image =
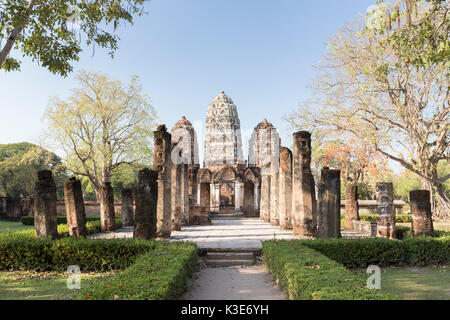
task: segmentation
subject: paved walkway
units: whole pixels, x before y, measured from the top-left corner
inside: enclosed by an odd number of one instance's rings
[[[172,240],[180,240],[196,242],[199,248],[261,248],[263,240],[278,239],[295,239],[291,231],[280,230],[280,228],[269,224],[257,219],[247,219],[219,220],[213,219],[211,226],[183,226],[181,231],[176,231],[172,232]]]
[[[189,287],[182,299],[189,300],[272,300],[286,299],[283,293],[274,282],[269,272],[261,265],[242,267],[209,268],[202,264],[200,269],[191,280]],[[191,241],[197,243],[198,247],[202,249],[210,248],[219,249],[261,249],[263,240],[278,239],[299,239],[292,235],[292,231],[280,230],[278,226],[273,226],[258,219],[229,219],[225,220],[213,219],[211,226],[184,226],[181,231],[172,231],[171,241]],[[92,235],[93,238],[133,238],[133,227],[126,227],[110,233],[103,233]]]
[[[184,300],[282,300],[286,298],[282,292],[272,279],[271,275],[262,266],[254,265],[256,266],[240,267],[214,268],[205,268],[196,273],[191,281],[187,291],[181,299]]]
[[[196,242],[199,248],[261,248],[262,241],[273,239],[299,239],[299,237],[293,236],[291,230],[282,230],[277,226],[273,226],[258,219],[228,219],[224,220],[216,219],[212,219],[212,225],[206,226],[183,226],[181,231],[171,231],[171,241],[175,241],[179,240]],[[92,234],[90,238],[133,238],[133,227],[125,227],[113,232]],[[364,236],[356,233],[346,232],[342,231],[342,236],[346,238]]]

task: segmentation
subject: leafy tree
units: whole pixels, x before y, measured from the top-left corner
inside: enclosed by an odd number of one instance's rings
[[[111,79],[101,73],[83,71],[76,77],[81,87],[74,90],[72,96],[65,100],[54,98],[50,103],[46,113],[51,134],[64,151],[66,167],[74,174],[83,177],[88,191],[90,186],[94,189],[97,200],[101,200],[100,193],[101,186],[105,182],[111,182],[114,175],[121,165],[130,164],[142,164],[149,165],[152,160],[152,141],[154,122],[156,115],[153,107],[149,104],[147,95],[141,93],[142,87],[137,76],[133,76],[127,86],[123,85],[120,81]]]
[[[394,4],[380,3],[372,8],[363,21],[355,21],[345,26],[330,40],[327,51],[319,66],[319,72],[314,89],[314,96],[290,117],[297,126],[307,129],[319,128],[334,138],[346,141],[352,136],[359,143],[370,146],[375,151],[402,165],[406,169],[420,177],[421,188],[429,190],[433,193],[432,204],[436,215],[450,218],[450,200],[442,185],[450,178],[450,174],[440,176],[437,169],[439,161],[450,157],[449,152],[450,109],[449,104],[450,87],[448,83],[450,66],[448,33],[450,26],[449,13],[449,1],[421,1],[403,0]]]
[[[414,174],[409,171],[403,171],[398,175],[394,175],[393,177],[394,197],[405,201],[409,202],[409,193],[411,190],[420,189],[420,179]]]
[[[32,196],[34,191],[38,171],[47,169],[52,170],[57,187],[58,197],[63,197],[63,183],[66,178],[65,169],[62,164],[62,160],[57,155],[31,143],[24,142],[18,143],[0,145],[0,193],[4,196],[9,196],[15,198],[24,198]]]
[[[127,188],[130,189],[134,189],[137,187],[138,179],[138,171],[148,166],[141,164],[124,164],[117,169],[113,174],[111,179],[112,185],[114,189],[114,194],[116,198],[121,198],[121,194],[122,190]]]
[[[83,44],[89,46],[107,48],[112,58],[118,47],[119,36],[113,32],[120,24],[133,23],[133,15],[143,15],[143,0],[54,0],[50,1],[38,0],[6,0],[0,2],[0,39],[4,39],[0,48],[0,68],[7,71],[20,70],[20,61],[10,55],[12,48],[22,52],[24,56],[28,56],[53,73],[65,76],[73,70],[72,61],[78,61]]]

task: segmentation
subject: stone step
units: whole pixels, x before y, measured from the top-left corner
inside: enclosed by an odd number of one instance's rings
[[[250,252],[208,252],[206,256],[207,260],[250,260],[254,259],[255,255],[254,253],[249,251]]]
[[[246,259],[240,260],[236,259],[226,260],[217,260],[207,259],[205,262],[207,266],[212,267],[220,267],[239,266],[247,266],[254,265],[254,263],[255,263],[253,259]]]
[[[210,253],[249,253],[255,256],[261,255],[261,248],[252,246],[254,247],[231,247],[227,248],[219,247],[216,248],[212,247],[199,248],[200,254],[204,256],[209,254]]]

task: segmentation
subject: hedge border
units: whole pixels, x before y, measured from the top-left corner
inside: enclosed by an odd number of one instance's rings
[[[361,276],[353,273],[337,262],[295,240],[272,240],[263,242],[263,248],[264,262],[281,288],[287,295],[290,300],[387,300],[396,299],[395,295],[368,289],[365,285],[365,282]]]
[[[86,288],[85,287],[77,298],[84,300],[112,300],[117,299],[126,300],[130,299],[135,300],[170,300],[178,298],[185,290],[197,266],[197,246],[191,242],[178,242],[158,241],[155,250],[144,254],[138,257],[135,263],[122,272],[109,278],[98,280],[92,283]]]
[[[21,222],[23,225],[34,226],[34,216],[22,216],[21,218]],[[58,215],[57,218],[57,224],[67,224],[67,217],[62,215]],[[86,216],[86,222],[93,221],[100,221],[100,218],[97,216]]]
[[[427,237],[419,237],[415,238],[407,238],[402,241],[378,238],[352,239],[326,239],[304,240],[291,240],[297,241],[306,246],[317,251],[349,268],[364,268],[370,265],[377,265],[380,267],[410,265],[413,266],[438,265],[446,265],[450,264],[450,237],[433,238]]]

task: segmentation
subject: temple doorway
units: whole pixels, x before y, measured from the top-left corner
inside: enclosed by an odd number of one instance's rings
[[[223,208],[235,208],[235,199],[234,182],[227,181],[223,181],[220,186],[220,207]]]
[[[210,205],[210,183],[208,182],[204,183],[200,183],[200,206],[203,207],[208,208]]]
[[[244,185],[244,189],[243,204],[244,214],[247,216],[255,216],[255,208],[254,189],[255,187],[253,182],[245,182]]]

